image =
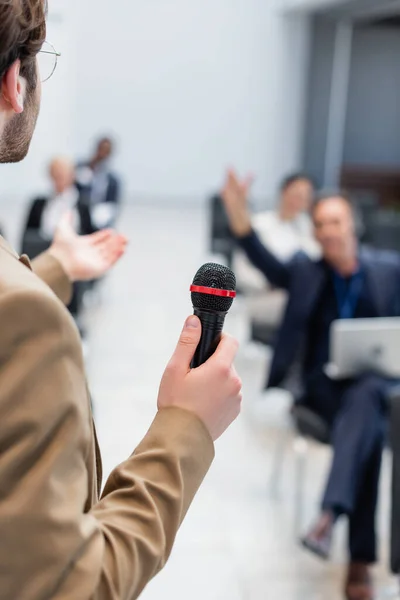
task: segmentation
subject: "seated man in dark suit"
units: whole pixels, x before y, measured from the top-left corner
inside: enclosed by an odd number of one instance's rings
[[[359,249],[355,229],[355,219],[349,199],[345,194],[339,193],[319,197],[313,206],[312,213],[316,238],[321,245],[323,256],[322,260],[313,260],[300,253],[287,263],[281,262],[265,248],[251,226],[251,222],[245,199],[247,195],[246,187],[231,179],[227,183],[223,195],[232,230],[252,263],[276,286],[286,289],[289,294],[289,302],[276,345],[268,386],[277,387],[282,384],[303,343],[302,364],[302,380],[305,391],[303,401],[332,426],[333,460],[323,501],[321,514],[316,524],[303,540],[304,546],[324,558],[328,558],[334,524],[341,515],[349,517],[349,538],[350,560],[345,589],[348,600],[371,600],[374,596],[369,566],[376,561],[376,542],[375,521],[381,460],[384,443],[386,419],[385,392],[391,383],[383,377],[368,372],[353,381],[331,381],[325,373],[324,367],[329,361],[329,333],[332,322],[337,319],[387,317],[400,315],[400,257],[396,254]]]
[[[114,150],[114,145],[112,140],[107,137],[103,137],[97,144],[93,156],[86,162],[78,164],[76,171],[76,181],[78,188],[86,193],[91,219],[94,229],[98,230],[113,226],[118,215],[120,204],[121,186],[118,178],[111,170],[110,164]]]

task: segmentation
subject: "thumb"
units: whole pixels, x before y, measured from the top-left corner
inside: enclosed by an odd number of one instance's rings
[[[73,215],[72,211],[67,211],[62,214],[60,219],[57,224],[55,235],[58,236],[62,235],[65,236],[73,232]]]
[[[63,213],[59,222],[59,225],[63,226],[67,226],[72,227],[73,225],[73,212],[70,210],[64,212]]]
[[[171,361],[173,364],[175,369],[186,373],[189,371],[191,362],[193,358],[201,337],[201,331],[202,331],[200,319],[195,316],[190,316],[186,321],[178,342],[177,346]]]

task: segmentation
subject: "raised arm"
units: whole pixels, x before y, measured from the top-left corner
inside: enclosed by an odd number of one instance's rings
[[[251,183],[250,177],[241,182],[232,170],[228,172],[226,181],[222,192],[222,196],[232,232],[235,236],[238,243],[244,251],[250,261],[256,268],[260,270],[270,283],[277,287],[288,289],[289,284],[290,274],[288,265],[280,261],[264,246],[252,227],[251,218],[248,206],[248,196]]]

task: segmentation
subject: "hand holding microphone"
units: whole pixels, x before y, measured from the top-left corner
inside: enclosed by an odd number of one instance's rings
[[[232,337],[222,334],[222,328],[225,316],[233,301],[233,297],[225,296],[231,302],[220,302],[223,297],[212,292],[206,294],[204,291],[192,291],[192,298],[197,315],[187,318],[176,349],[167,367],[161,383],[158,400],[158,408],[177,407],[187,410],[197,415],[205,425],[214,441],[218,439],[239,415],[242,401],[242,384],[233,365],[239,344]],[[206,265],[197,273],[193,286],[197,280],[197,275],[208,273],[206,282],[210,284],[208,290],[221,290],[218,285],[225,285],[228,274],[221,265]],[[233,287],[229,292],[234,292],[235,282],[234,274],[230,271]],[[190,368],[195,363],[199,368]],[[208,286],[195,286],[207,289]],[[201,299],[201,306],[197,304]]]

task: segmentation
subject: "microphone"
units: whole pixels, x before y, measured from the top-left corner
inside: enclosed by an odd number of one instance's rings
[[[190,367],[196,368],[206,362],[215,352],[221,339],[225,318],[236,296],[236,277],[232,270],[225,266],[213,263],[207,263],[201,267],[194,277],[193,283],[190,289],[194,313],[200,319],[202,326],[202,332],[201,339]]]

